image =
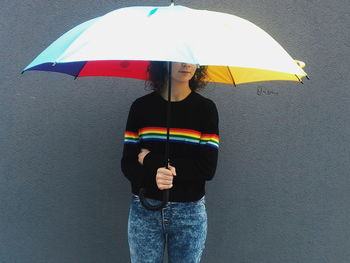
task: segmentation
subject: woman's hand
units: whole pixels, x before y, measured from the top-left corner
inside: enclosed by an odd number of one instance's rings
[[[169,189],[173,187],[173,176],[176,176],[176,168],[170,165],[169,164],[168,169],[164,167],[157,170],[156,179],[156,183],[159,189],[162,190]],[[138,162],[142,165],[143,165],[143,161],[146,155],[150,152],[148,149],[142,148],[141,149],[138,155]]]
[[[159,189],[162,190],[169,189],[173,187],[173,177],[176,176],[176,168],[170,165],[169,164],[168,169],[164,167],[162,168],[158,168],[156,176],[156,183]]]
[[[138,155],[138,162],[142,165],[143,165],[143,161],[145,156],[151,151],[147,150],[149,149],[141,148],[140,153]]]

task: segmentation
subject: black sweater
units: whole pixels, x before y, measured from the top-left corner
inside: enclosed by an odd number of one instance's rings
[[[218,154],[219,137],[218,124],[218,114],[214,102],[193,91],[184,99],[177,102],[171,102],[170,145],[170,164],[175,167],[176,173],[170,193],[169,201],[178,202],[187,202],[199,200],[205,193],[205,181],[212,179],[216,170]],[[140,187],[146,188],[146,197],[162,200],[162,192],[158,189],[155,179],[157,169],[165,166],[166,116],[167,102],[156,91],[135,100],[131,106],[127,121],[121,165],[124,175],[130,180],[132,187],[132,193],[139,194]],[[142,166],[138,161],[138,154],[141,148],[145,148],[151,151],[145,157]]]

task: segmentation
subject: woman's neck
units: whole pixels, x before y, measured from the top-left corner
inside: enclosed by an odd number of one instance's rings
[[[191,92],[188,82],[180,82],[172,81],[171,92],[171,101],[176,102],[176,101],[180,101],[186,98]],[[168,86],[165,87],[165,88],[160,91],[160,95],[164,98],[162,99],[168,100]]]

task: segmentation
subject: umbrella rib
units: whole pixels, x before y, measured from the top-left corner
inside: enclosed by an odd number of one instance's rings
[[[302,80],[296,75],[295,75],[300,83],[303,84],[304,84]]]
[[[237,86],[234,80],[233,76],[229,67],[230,66],[227,66],[228,68],[229,73],[231,77],[232,81],[234,85],[234,87],[238,87]]]
[[[85,62],[81,68],[80,68],[79,72],[75,75],[74,79],[75,81],[78,77],[83,68],[85,67],[88,62],[89,61],[85,61]]]

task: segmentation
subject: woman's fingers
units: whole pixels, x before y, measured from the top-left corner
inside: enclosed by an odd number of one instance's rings
[[[151,152],[149,150],[145,148],[141,148],[140,151],[141,152],[147,152],[145,153]]]
[[[174,186],[172,184],[170,185],[164,185],[158,184],[160,185],[157,185],[160,191],[161,190],[165,190],[170,189]]]
[[[160,168],[158,168],[157,173],[163,174],[166,175],[172,176],[174,175],[172,170],[168,169],[164,167]]]
[[[174,167],[170,165],[168,165],[168,169],[171,171],[174,176],[176,176],[176,171],[175,167]]]
[[[173,181],[172,178],[170,178],[158,177],[158,182],[162,184],[172,184]]]
[[[158,175],[157,174],[156,179],[157,184],[167,185],[171,185],[173,182],[173,176],[166,176],[162,175]]]
[[[138,162],[142,165],[143,165],[143,161],[145,156],[150,152],[149,150],[145,148],[141,148],[139,153],[138,156]]]
[[[160,168],[157,170],[156,179],[156,183],[159,189],[162,190],[169,189],[173,187],[173,177],[175,172],[175,168],[173,166],[172,168],[174,169],[169,168],[169,169],[164,168]]]
[[[173,187],[172,181],[159,180],[159,179],[155,182],[157,182],[157,187],[161,190],[169,189]]]

